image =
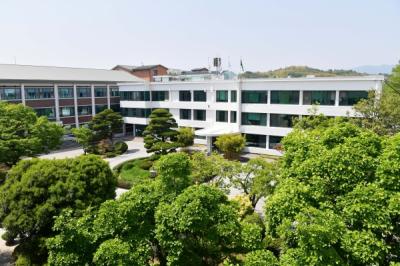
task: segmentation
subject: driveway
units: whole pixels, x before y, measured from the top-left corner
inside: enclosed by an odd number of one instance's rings
[[[128,151],[121,155],[117,156],[113,158],[105,158],[104,160],[108,161],[111,168],[113,168],[118,165],[126,161],[133,159],[150,156],[149,155],[144,147],[143,138],[135,138],[135,139],[127,141],[126,142],[128,146]],[[58,159],[73,158],[83,154],[83,149],[79,148],[73,148],[73,149],[53,151],[53,152],[39,156],[39,158],[48,159]]]

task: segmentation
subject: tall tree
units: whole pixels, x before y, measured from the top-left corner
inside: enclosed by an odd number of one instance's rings
[[[178,133],[176,129],[178,127],[176,122],[171,113],[165,109],[156,109],[152,111],[150,116],[150,120],[148,125],[143,133],[144,137],[145,148],[146,148],[148,153],[153,152],[157,155],[166,154],[170,152],[175,151],[180,145],[177,141],[177,137]]]
[[[29,107],[24,106],[21,104],[12,104],[4,102],[0,102],[0,162],[10,166],[19,161],[22,156],[34,156],[40,153],[49,151],[49,150],[57,148],[61,143],[61,139],[64,133],[63,129],[60,125],[48,121],[46,117],[37,117],[36,113]]]
[[[73,208],[75,215],[88,206],[97,206],[104,201],[115,196],[116,179],[107,163],[97,156],[91,155],[89,156],[82,156],[75,159],[53,160],[34,159],[21,161],[10,170],[7,180],[0,188],[0,220],[2,225],[6,230],[5,238],[9,241],[20,240],[20,244],[18,248],[19,253],[26,255],[37,262],[43,262],[47,255],[43,245],[43,240],[53,234],[52,229],[55,217],[65,208]]]
[[[354,119],[354,122],[361,126],[372,130],[381,135],[387,134],[392,135],[400,132],[400,65],[396,65],[393,69],[391,74],[384,83],[382,93],[377,95],[374,91],[370,92],[368,99],[362,100],[354,106],[355,111],[362,117],[360,118]]]

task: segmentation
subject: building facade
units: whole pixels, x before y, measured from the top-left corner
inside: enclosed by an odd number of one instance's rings
[[[142,82],[142,80],[123,72],[111,70],[76,68],[16,65],[0,64],[0,100],[16,103],[21,103],[34,109],[38,115],[42,115],[46,116],[51,120],[57,121],[68,127],[78,127],[83,124],[88,122],[97,113],[107,108],[109,108],[119,111],[120,107],[119,89],[117,84],[127,82]]]
[[[218,135],[237,132],[244,133],[247,141],[246,148],[247,152],[277,154],[281,139],[291,131],[294,118],[309,115],[311,109],[314,104],[318,104],[318,112],[328,116],[354,116],[353,105],[361,99],[366,98],[369,90],[381,91],[383,76],[359,76],[355,77],[297,78],[273,79],[247,79],[223,80],[219,79],[199,81],[181,82],[151,82],[124,84],[120,84],[121,108],[127,132],[139,136],[149,121],[148,117],[154,108],[165,108],[169,110],[176,120],[179,126],[196,128],[196,137],[195,142],[207,144],[210,149],[213,141]]]

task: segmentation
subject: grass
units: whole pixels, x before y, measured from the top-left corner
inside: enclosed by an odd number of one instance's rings
[[[141,158],[139,159],[135,159],[124,163],[120,166],[115,169],[118,175],[118,187],[129,188],[150,178],[149,164],[150,164],[148,158]]]

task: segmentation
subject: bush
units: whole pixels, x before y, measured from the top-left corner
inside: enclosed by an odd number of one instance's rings
[[[128,149],[128,145],[123,141],[117,141],[114,145],[114,150],[116,154],[121,154],[125,153]]]
[[[245,147],[245,143],[246,141],[244,136],[240,134],[226,134],[218,137],[217,138],[215,144],[219,150],[223,153],[225,158],[230,160],[239,159],[240,154],[244,147]]]
[[[153,161],[145,159],[141,161],[139,165],[140,168],[144,170],[149,170],[153,165]]]
[[[181,127],[183,128],[179,128],[177,137],[177,141],[181,147],[187,147],[193,145],[194,141],[194,132],[193,128],[185,127]]]

